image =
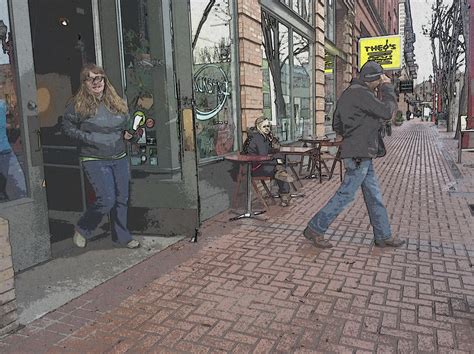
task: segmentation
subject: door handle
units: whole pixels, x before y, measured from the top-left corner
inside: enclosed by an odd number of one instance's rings
[[[28,109],[32,111],[36,110],[37,106],[37,104],[33,101],[29,100],[31,101],[28,101],[27,105]]]
[[[37,147],[35,151],[38,152],[42,150],[41,136],[41,132],[40,129],[37,129],[36,128],[35,133],[37,137]]]

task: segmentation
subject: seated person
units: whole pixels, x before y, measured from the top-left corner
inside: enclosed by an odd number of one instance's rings
[[[271,123],[266,117],[258,117],[255,122],[255,128],[249,128],[248,135],[243,147],[243,153],[251,155],[268,155],[278,151],[279,145],[278,139],[273,136],[271,132]],[[281,199],[281,206],[288,206],[290,202],[290,188],[289,183],[294,181],[285,169],[283,156],[277,154],[274,155],[272,160],[256,163],[255,162],[252,168],[252,176],[266,176],[275,178],[277,182],[279,190],[279,194]]]

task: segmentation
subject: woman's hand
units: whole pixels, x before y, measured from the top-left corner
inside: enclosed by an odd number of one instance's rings
[[[129,131],[124,131],[124,135],[123,136],[125,140],[129,140],[133,138],[133,135],[128,132]]]

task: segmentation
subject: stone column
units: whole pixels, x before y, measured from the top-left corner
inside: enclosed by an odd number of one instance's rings
[[[315,82],[314,86],[315,90],[314,104],[315,128],[312,134],[315,136],[321,136],[325,134],[325,124],[324,120],[325,114],[325,76],[324,72],[325,64],[325,50],[324,46],[325,42],[325,36],[324,32],[325,24],[325,0],[317,0],[315,6],[315,35],[314,54],[315,52],[314,61],[315,61],[314,68],[315,72],[314,77]]]

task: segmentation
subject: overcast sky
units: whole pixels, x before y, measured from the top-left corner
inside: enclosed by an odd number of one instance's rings
[[[416,62],[419,66],[417,82],[419,83],[423,81],[423,79],[428,80],[429,75],[433,73],[432,62],[431,42],[429,37],[423,35],[422,28],[423,25],[427,26],[429,30],[431,27],[432,6],[435,2],[435,0],[410,0],[413,25],[413,29],[416,34],[416,42],[414,43],[415,51],[415,58]],[[443,0],[443,4],[448,5],[452,5],[452,0]]]

